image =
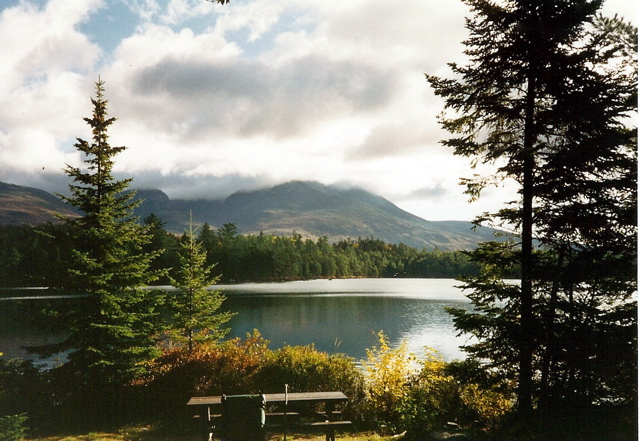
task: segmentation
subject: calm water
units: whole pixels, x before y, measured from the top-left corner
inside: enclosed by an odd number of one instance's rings
[[[447,360],[464,357],[458,346],[466,342],[465,337],[456,337],[451,318],[445,311],[444,307],[471,308],[470,303],[455,286],[458,282],[446,279],[342,279],[293,282],[228,285],[219,285],[227,297],[222,309],[238,312],[229,325],[232,330],[230,337],[242,337],[256,329],[271,343],[270,347],[275,348],[286,344],[293,345],[315,344],[316,349],[332,353],[341,352],[362,360],[365,356],[365,350],[376,343],[375,333],[383,330],[394,346],[406,339],[411,351],[420,354],[424,346],[430,346],[440,351]],[[38,310],[47,305],[63,305],[67,302],[77,302],[83,299],[43,299],[33,295],[34,291],[23,292],[10,299],[0,299],[0,352],[5,352],[5,358],[26,357],[23,346],[55,341],[57,335],[43,323],[34,322]]]

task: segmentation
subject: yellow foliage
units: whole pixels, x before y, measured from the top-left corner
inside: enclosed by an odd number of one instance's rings
[[[461,394],[464,404],[477,414],[483,423],[488,427],[492,428],[497,426],[501,418],[512,408],[513,402],[504,393],[488,390],[481,389],[475,384],[469,384],[464,386]]]
[[[509,395],[493,390],[482,388],[477,384],[463,381],[448,373],[448,366],[441,353],[427,346],[423,355],[419,358],[408,352],[408,346],[405,341],[395,349],[391,348],[387,338],[382,331],[377,334],[378,345],[367,350],[367,360],[363,361],[370,411],[378,425],[397,431],[408,430],[417,431],[437,428],[449,421],[456,421],[462,426],[480,421],[485,427],[494,427],[512,406]]]
[[[378,346],[367,350],[367,360],[363,362],[369,401],[374,415],[379,422],[391,423],[399,417],[397,409],[399,404],[404,398],[408,392],[411,378],[417,373],[414,355],[409,353],[406,341],[402,342],[398,348],[392,349],[389,345],[389,341],[382,330],[377,334]]]

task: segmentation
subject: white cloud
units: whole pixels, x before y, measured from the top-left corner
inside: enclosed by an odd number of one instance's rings
[[[443,103],[432,94],[423,74],[445,75],[448,62],[462,60],[466,7],[461,1],[369,0],[235,0],[224,6],[203,0],[122,0],[127,7],[113,10],[113,4],[99,0],[50,0],[41,8],[24,1],[0,11],[0,37],[4,43],[0,62],[0,180],[23,184],[60,185],[64,178],[47,174],[49,169],[61,170],[65,163],[80,161],[71,147],[76,136],[88,138],[88,128],[82,118],[91,114],[92,85],[100,74],[105,81],[110,115],[118,118],[110,133],[112,144],[129,147],[117,160],[117,172],[135,176],[135,185],[160,187],[174,197],[223,196],[235,190],[294,179],[311,179],[326,183],[344,182],[364,187],[397,202],[401,207],[429,219],[468,219],[507,198],[510,188],[487,193],[478,204],[468,205],[457,180],[471,173],[467,159],[455,157],[437,142],[446,136],[435,121]],[[631,0],[608,0],[609,9],[631,10]],[[116,43],[100,44],[108,29]]]
[[[39,8],[29,3],[22,3],[17,6],[3,10],[0,16],[0,38],[3,42],[3,49],[0,53],[0,65],[2,66],[3,80],[0,84],[0,92],[5,93],[23,85],[36,83],[46,80],[46,75],[68,71],[76,71],[85,73],[91,69],[100,55],[100,48],[89,41],[86,36],[76,30],[76,26],[88,18],[88,11],[99,7],[100,0],[86,0],[69,3],[61,0],[51,0],[44,9]]]
[[[162,10],[159,0],[122,0],[134,13],[140,17],[142,21],[147,22],[151,22]]]
[[[230,7],[226,6],[219,9],[221,15],[216,21],[215,28],[215,32],[220,35],[224,36],[231,32],[238,31],[246,29],[248,33],[247,41],[253,42],[261,38],[264,34],[272,29],[280,19],[284,11],[284,7],[277,1],[263,1],[261,2],[252,2],[247,4],[239,3],[232,3]]]
[[[78,1],[71,5],[61,0],[52,0],[43,9],[27,3],[3,10],[0,16],[0,38],[3,42],[3,49],[0,53],[0,67],[3,80],[0,84],[0,128],[5,136],[0,137],[0,160],[6,173],[47,169],[61,170],[67,160],[73,160],[77,155],[65,153],[63,144],[81,125],[81,110],[89,100],[86,76],[100,57],[100,48],[92,43],[75,27],[87,19],[89,11],[99,7],[100,2],[92,0]]]

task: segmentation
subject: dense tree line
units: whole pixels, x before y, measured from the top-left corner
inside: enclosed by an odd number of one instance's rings
[[[212,273],[221,276],[222,282],[297,280],[320,278],[363,277],[413,277],[452,278],[478,274],[478,266],[469,260],[465,252],[433,251],[418,250],[403,244],[389,244],[374,238],[362,238],[331,243],[326,238],[306,239],[294,232],[290,236],[254,235],[239,235],[233,224],[227,224],[216,230],[205,223],[195,234],[207,255],[207,264],[215,266]],[[58,286],[67,275],[67,264],[72,247],[63,233],[67,226],[58,224],[47,224],[38,227],[5,225],[0,227],[0,286],[8,287],[25,286]],[[150,265],[151,271],[170,270],[169,275],[175,276],[179,266],[179,252],[188,235],[178,236],[165,230],[160,218],[152,214],[142,221],[149,228],[150,242],[143,247],[145,252],[161,253]],[[171,284],[166,274],[155,283]]]

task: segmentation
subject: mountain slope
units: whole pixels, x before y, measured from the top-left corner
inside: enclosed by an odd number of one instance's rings
[[[16,185],[0,182],[0,224],[17,224],[36,225],[48,222],[53,222],[58,220],[56,214],[66,216],[76,216],[75,212],[70,208],[56,196],[48,192],[30,187]]]
[[[264,189],[234,193],[222,201],[195,200],[191,201],[180,200],[172,201],[158,190],[140,190],[137,195],[145,200],[137,214],[143,217],[153,212],[166,222],[166,228],[175,231],[184,231],[190,210],[196,223],[208,223],[215,228],[227,223],[234,223],[240,232],[246,234],[290,234],[294,231],[308,238],[326,237],[331,241],[362,237],[375,237],[389,243],[401,243],[420,248],[451,250],[470,249],[476,246],[478,242],[491,239],[493,230],[483,228],[473,231],[469,222],[446,221],[426,221],[399,208],[384,198],[359,189],[342,189],[313,182],[295,181]]]
[[[391,243],[402,243],[419,248],[450,250],[473,249],[479,242],[492,239],[493,230],[482,227],[473,232],[471,222],[455,221],[427,221],[403,210],[381,197],[358,188],[344,189],[334,186],[327,186],[316,182],[295,181],[260,190],[236,192],[223,200],[172,200],[159,189],[137,190],[137,198],[144,200],[134,213],[142,219],[152,213],[160,217],[169,231],[183,233],[188,224],[191,211],[195,224],[209,223],[213,228],[219,228],[226,223],[234,223],[241,234],[270,234],[289,235],[295,232],[306,238],[326,237],[331,241],[372,237]],[[69,217],[75,215],[73,210],[52,194],[33,188],[8,184],[0,182],[0,224],[25,224],[34,225],[56,220],[55,212]]]

